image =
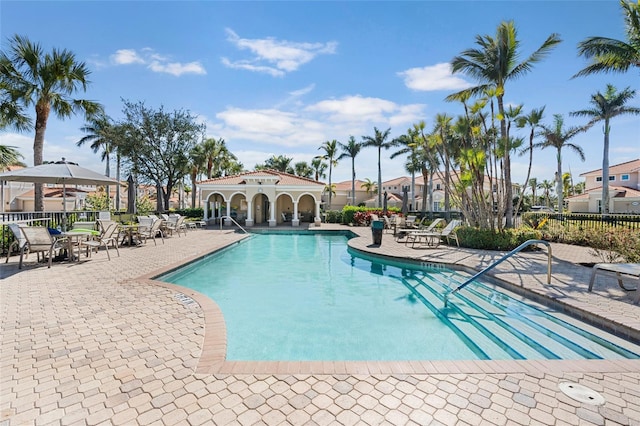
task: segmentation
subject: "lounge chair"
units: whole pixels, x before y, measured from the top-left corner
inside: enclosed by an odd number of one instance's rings
[[[593,266],[589,284],[588,291],[591,292],[595,281],[596,275],[601,272],[615,273],[619,287],[627,291],[636,290],[636,297],[634,301],[634,305],[640,303],[640,263],[598,263]],[[625,287],[622,280],[622,275],[629,276],[635,276],[638,280],[638,284],[635,289]]]
[[[436,228],[440,226],[441,224],[446,223],[444,219],[440,218],[436,218],[428,225],[423,226],[418,228],[414,227],[408,227],[402,228],[397,230],[397,234],[396,235],[398,239],[402,238],[407,235],[407,240],[405,240],[405,244],[410,240],[409,236],[416,233],[432,232],[436,232]]]
[[[443,237],[447,239],[447,244],[449,244],[450,240],[454,240],[459,248],[459,241],[454,229],[461,225],[463,221],[457,220],[452,220],[448,225],[439,232],[433,231],[417,231],[410,234],[413,237],[412,248],[415,247],[416,242],[424,240],[428,248],[437,248],[440,244]],[[409,239],[408,235],[407,239]]]
[[[14,247],[18,249],[21,257],[25,254],[28,258],[29,248],[28,243],[26,238],[23,233],[21,225],[14,223],[7,225],[12,232],[14,236],[14,240],[8,248],[7,255],[5,263],[7,263]]]
[[[94,239],[83,241],[80,242],[80,246],[86,246],[87,250],[86,256],[89,257],[92,250],[95,249],[99,249],[99,247],[104,246],[109,260],[110,260],[110,256],[108,246],[110,244],[115,248],[119,257],[118,241],[119,235],[119,226],[116,222],[112,222],[101,235]]]
[[[43,253],[43,260],[46,252],[48,254],[48,267],[51,267],[53,255],[55,252],[65,248],[61,243],[66,239],[64,238],[53,238],[46,227],[29,226],[20,227],[27,242],[29,253],[37,252],[38,262],[40,259],[39,253]],[[20,252],[19,269],[23,268],[22,267],[24,250]]]

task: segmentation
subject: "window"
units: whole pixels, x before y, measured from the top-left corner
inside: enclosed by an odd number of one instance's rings
[[[630,178],[629,174],[624,174],[622,175],[621,176],[621,181],[629,181],[630,179]]]
[[[596,182],[602,182],[602,176],[599,176],[595,178]]]
[[[436,190],[441,190],[441,184],[439,183],[437,184],[436,185]]]
[[[615,175],[610,175],[609,177],[609,181],[615,181],[616,179]]]

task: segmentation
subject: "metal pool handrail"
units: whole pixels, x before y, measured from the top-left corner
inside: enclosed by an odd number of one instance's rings
[[[548,258],[547,273],[547,284],[551,283],[552,250],[549,242],[542,240],[528,240],[522,244],[503,256],[498,260],[476,274],[469,278],[453,290],[445,293],[444,298],[444,307],[447,307],[449,296],[456,293],[476,279],[495,267],[502,262],[532,244],[545,244],[547,247]]]
[[[248,234],[248,231],[247,231],[238,223],[231,217],[229,216],[221,216],[220,219],[220,228],[222,231],[223,220],[221,219],[228,219],[230,220],[237,226],[246,234]]]

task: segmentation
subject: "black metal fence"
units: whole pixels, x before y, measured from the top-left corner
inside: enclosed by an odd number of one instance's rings
[[[581,214],[531,213],[522,214],[521,223],[534,227],[543,226],[552,231],[559,232],[565,231],[569,229],[574,229],[587,230],[591,229],[598,230],[610,228],[623,228],[640,231],[640,215],[612,215],[604,216],[600,214]]]

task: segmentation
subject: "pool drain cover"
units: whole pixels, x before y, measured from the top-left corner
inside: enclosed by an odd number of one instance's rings
[[[594,390],[587,387],[583,385],[576,383],[567,382],[563,382],[559,384],[560,390],[566,395],[573,399],[587,404],[599,406],[605,404],[605,398],[599,393]]]

